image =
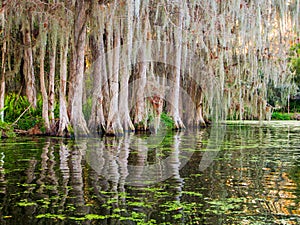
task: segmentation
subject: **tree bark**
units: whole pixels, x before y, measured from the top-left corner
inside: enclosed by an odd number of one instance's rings
[[[36,108],[37,102],[36,92],[35,81],[34,69],[33,62],[33,54],[31,36],[31,31],[29,23],[26,19],[22,25],[23,40],[24,48],[24,63],[23,72],[25,77],[26,95],[28,99],[29,102],[33,108]]]
[[[179,105],[180,99],[180,86],[181,64],[182,42],[182,26],[183,14],[181,9],[179,12],[178,22],[178,26],[175,31],[174,33],[174,37],[175,59],[175,67],[173,73],[171,73],[171,77],[172,85],[170,99],[170,110],[169,115],[173,118],[174,122],[174,129],[184,129],[185,127],[181,119],[180,114]]]
[[[55,22],[53,21],[51,22],[53,23],[50,35],[50,44],[51,42],[49,61],[49,107],[49,114],[51,127],[55,128],[55,118],[54,114],[55,104],[55,74],[56,62],[57,42],[57,26]]]
[[[42,34],[41,34],[40,53],[40,84],[43,102],[42,111],[42,117],[44,121],[45,131],[46,129],[46,134],[50,134],[50,125],[48,111],[48,97],[46,89],[45,80],[44,62],[45,58],[45,51],[47,39],[47,34],[45,30],[41,29]]]
[[[86,4],[84,0],[78,0],[75,4],[75,9],[74,32],[74,55],[73,62],[75,66],[75,74],[73,74],[74,79],[73,90],[73,94],[71,114],[71,123],[75,131],[75,135],[84,136],[89,133],[82,109],[83,101],[82,99],[83,95],[84,70],[84,63],[86,36],[86,21],[87,19]]]
[[[69,47],[68,49],[69,43],[69,35],[63,31],[61,31],[60,42],[60,77],[59,98],[59,103],[60,107],[59,112],[59,123],[58,136],[63,136],[69,132],[68,129],[69,124],[70,124],[68,115],[67,110],[66,91],[67,77],[67,65],[68,57],[67,59]]]
[[[134,126],[132,122],[130,117],[128,105],[129,93],[129,79],[131,72],[131,58],[132,50],[133,28],[132,23],[133,19],[133,2],[132,0],[128,2],[128,14],[127,26],[128,24],[127,31],[127,41],[128,43],[122,49],[121,56],[121,67],[120,82],[121,80],[120,89],[120,94],[121,92],[119,108],[121,120],[121,124],[122,124],[125,131],[134,131]]]
[[[109,78],[110,86],[110,102],[106,133],[109,135],[116,135],[121,134],[123,133],[123,129],[120,122],[120,118],[118,106],[119,100],[119,73],[120,67],[119,63],[120,51],[120,29],[118,26],[114,28],[114,48],[112,51],[114,64],[113,64],[111,73]]]
[[[103,131],[105,131],[106,127],[103,109],[103,104],[102,85],[102,81],[101,77],[103,70],[105,66],[105,57],[101,54],[104,50],[104,45],[103,41],[102,32],[100,31],[99,39],[92,35],[90,42],[91,42],[93,68],[93,77],[92,104],[91,115],[88,124],[88,126],[91,132],[96,133],[100,133]]]
[[[135,85],[136,83],[135,91],[135,108],[134,123],[137,130],[146,130],[148,129],[147,118],[148,117],[146,108],[145,93],[145,89],[147,81],[147,69],[149,64],[146,60],[147,42],[147,35],[149,31],[149,27],[148,25],[149,21],[147,9],[145,9],[146,11],[146,17],[143,22],[145,22],[144,25],[144,29],[140,27],[142,33],[142,37],[141,44],[138,56],[137,65],[138,70],[136,76]],[[140,23],[139,26],[141,26]]]

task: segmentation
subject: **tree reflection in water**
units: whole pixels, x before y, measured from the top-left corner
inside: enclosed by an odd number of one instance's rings
[[[168,133],[160,144],[154,145],[147,134],[128,134],[122,137],[107,137],[102,139],[92,138],[69,140],[51,138],[25,139],[18,139],[14,142],[0,146],[0,190],[1,198],[0,224],[143,224],[192,224],[196,223],[213,224],[237,224],[258,221],[263,224],[295,224],[299,222],[299,176],[296,164],[299,154],[297,129],[250,126],[228,126],[219,153],[215,154],[211,142],[219,133],[210,134],[208,129],[189,133],[189,131]],[[199,164],[206,155],[214,155],[211,166],[199,171]]]
[[[5,179],[4,164],[5,155],[4,152],[0,152],[0,194],[3,195],[6,193],[5,183]]]

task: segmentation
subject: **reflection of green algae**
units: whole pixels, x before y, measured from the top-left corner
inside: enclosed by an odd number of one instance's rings
[[[42,204],[41,207],[46,208],[48,208],[51,203],[48,198],[44,198],[44,199],[37,200],[37,202],[40,202]]]
[[[105,219],[106,217],[106,216],[95,214],[88,214],[84,216],[86,217],[85,218],[88,220],[92,220]]]
[[[87,219],[84,217],[70,217],[67,219],[78,221],[83,221]]]
[[[171,202],[166,202],[166,203],[161,205],[161,207],[167,208],[166,209],[166,211],[174,211],[181,210],[182,208],[182,203],[178,201],[173,201]]]
[[[76,217],[72,216],[67,219],[79,221],[90,220],[103,220],[109,218],[117,218],[121,217],[117,214],[108,215],[104,216],[106,215],[90,214],[88,214],[83,217]]]
[[[26,199],[22,200],[21,201],[17,203],[17,205],[23,207],[31,206],[35,206],[38,204],[34,202],[28,202],[28,200]]]
[[[17,186],[26,187],[34,187],[38,185],[36,184],[24,183],[20,184],[22,183],[17,183]]]
[[[231,198],[220,200],[215,200],[208,202],[211,204],[211,208],[207,208],[206,212],[210,212],[218,215],[227,214],[232,210],[236,210],[240,208],[241,207],[241,203],[244,203],[245,199],[246,198],[240,197],[242,198]]]
[[[112,217],[112,215],[108,216],[106,216],[95,214],[88,214],[83,217],[73,217],[75,216],[68,217],[69,220],[83,221],[86,220],[101,220],[105,219],[109,217]],[[41,219],[41,218],[54,219],[64,220],[67,219],[67,217],[65,215],[61,214],[55,214],[47,213],[45,214],[41,214],[36,216],[36,218]]]
[[[174,219],[181,219],[182,218],[182,214],[176,214],[172,216]]]
[[[189,191],[182,191],[182,194],[190,195],[191,196],[201,197],[204,196],[200,193]]]
[[[48,213],[44,214],[40,214],[36,216],[36,218],[41,219],[41,218],[56,219],[62,220],[66,219],[66,216],[61,214],[55,214]]]
[[[192,174],[189,176],[194,177],[200,177],[204,175],[202,174]]]

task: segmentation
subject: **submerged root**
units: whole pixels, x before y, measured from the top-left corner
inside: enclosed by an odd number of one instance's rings
[[[123,128],[119,122],[115,121],[108,123],[107,130],[106,128],[106,132],[105,134],[109,136],[116,136],[123,135],[124,133],[124,132]]]
[[[182,118],[177,117],[176,119],[174,118],[173,117],[174,123],[174,130],[182,130],[186,128],[184,124],[181,119]]]

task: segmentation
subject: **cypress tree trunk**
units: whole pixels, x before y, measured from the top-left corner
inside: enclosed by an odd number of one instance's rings
[[[146,76],[147,68],[147,63],[145,60],[145,50],[146,44],[142,42],[142,46],[140,50],[140,61],[138,64],[138,71],[136,77],[136,81],[135,104],[135,108],[134,123],[136,127],[137,130],[146,130],[147,128],[146,108],[146,106],[144,96],[144,91],[146,84],[147,80]]]
[[[68,54],[69,38],[67,32],[66,33],[63,31],[59,31],[61,32],[60,39],[60,77],[59,98],[59,103],[60,107],[59,112],[59,123],[58,136],[64,136],[65,133],[68,133],[69,119],[67,112],[66,88],[67,80],[67,65],[68,57],[67,59]]]
[[[137,130],[144,130],[148,129],[147,119],[148,119],[147,111],[147,107],[145,99],[145,89],[147,82],[147,69],[149,65],[146,59],[147,49],[149,45],[147,42],[147,35],[150,31],[149,24],[149,15],[148,8],[144,9],[144,11],[142,6],[142,12],[145,11],[145,17],[143,21],[136,21],[137,29],[140,29],[141,40],[137,40],[141,42],[137,56],[138,57],[137,62],[137,71],[135,85],[136,83],[135,92],[135,100],[134,98],[135,104],[135,108],[134,123]],[[144,27],[141,26],[144,25]]]
[[[45,80],[45,73],[44,69],[45,53],[47,38],[47,34],[45,30],[41,29],[42,34],[41,34],[40,53],[40,84],[43,102],[42,111],[42,116],[44,121],[44,125],[46,130],[46,134],[50,134],[50,125],[48,111],[48,97],[46,89]],[[39,26],[42,27],[42,24]]]
[[[56,62],[57,42],[57,26],[54,21],[51,22],[53,23],[50,35],[50,47],[49,72],[49,109],[50,119],[50,123],[53,128],[55,128],[55,118],[54,114],[55,102],[55,74]]]
[[[71,123],[74,129],[76,135],[83,136],[87,135],[89,133],[83,113],[82,108],[83,103],[82,99],[83,95],[84,70],[85,42],[86,44],[86,27],[87,15],[86,8],[87,6],[84,0],[80,0],[75,2],[74,35],[74,44],[73,48],[74,54],[72,59],[75,66],[75,70],[73,75],[74,79],[73,88],[73,95],[71,113]]]
[[[202,91],[201,87],[198,87],[196,91],[196,125],[201,127],[205,127],[206,125],[206,124],[203,117],[203,102]]]
[[[113,64],[111,73],[109,78],[110,86],[110,102],[108,118],[107,125],[107,129],[106,133],[110,135],[122,134],[123,133],[123,129],[120,122],[120,118],[118,106],[119,106],[119,75],[120,69],[119,64],[120,50],[120,29],[118,26],[114,27],[114,36],[113,41],[114,39],[113,59]]]
[[[102,82],[102,73],[104,69],[101,68],[105,67],[105,57],[101,54],[104,50],[104,46],[103,39],[101,31],[98,39],[94,36],[92,36],[90,40],[91,44],[93,63],[93,77],[92,104],[91,115],[88,124],[89,129],[93,132],[95,133],[97,132],[101,132],[106,129],[103,107]]]
[[[121,95],[120,98],[120,102],[119,107],[121,123],[122,124],[125,131],[132,131],[134,130],[134,126],[132,122],[130,117],[128,105],[130,103],[128,102],[129,96],[129,80],[131,72],[131,60],[132,50],[133,28],[132,24],[133,20],[133,1],[131,0],[132,1],[128,1],[127,16],[128,14],[127,27],[127,37],[123,37],[123,39],[127,39],[127,43],[125,43],[126,45],[122,48],[121,59],[120,90]]]
[[[175,59],[175,67],[173,73],[171,73],[171,77],[172,85],[170,97],[170,110],[169,115],[173,118],[174,122],[174,128],[177,129],[181,129],[185,128],[180,116],[179,104],[180,100],[180,86],[181,64],[182,42],[182,24],[183,16],[182,9],[180,9],[179,12],[178,22],[178,26],[175,31],[174,33],[174,37]]]
[[[25,81],[26,95],[28,99],[29,102],[33,108],[35,108],[37,103],[36,93],[35,80],[34,70],[33,61],[33,54],[31,36],[31,31],[29,23],[26,19],[22,25],[23,40],[24,48],[24,61],[23,72],[25,77]]]

